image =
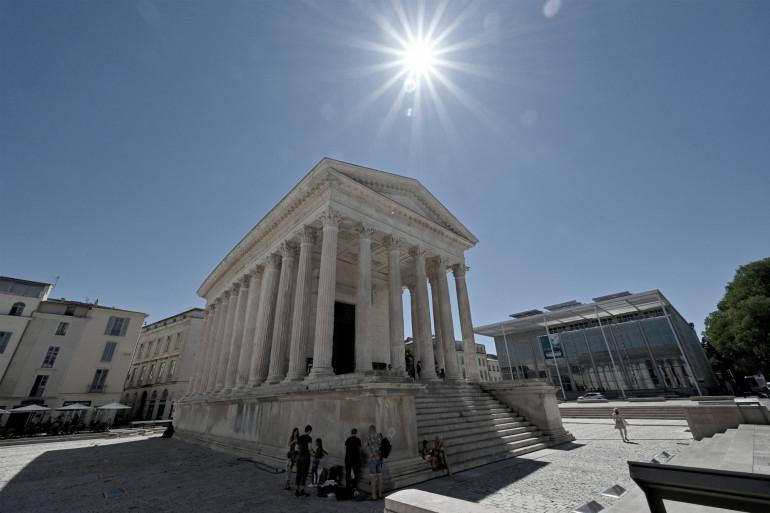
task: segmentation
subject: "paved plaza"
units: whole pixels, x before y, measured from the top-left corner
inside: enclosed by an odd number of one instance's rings
[[[137,437],[120,439],[104,439],[33,444],[0,448],[0,513],[32,513],[151,512],[155,513],[226,512],[358,513],[383,511],[383,502],[355,502],[313,497],[298,499],[282,489],[284,475],[267,472],[250,462],[171,439]],[[601,491],[616,483],[629,488],[626,459],[648,460],[660,450],[677,451],[692,441],[684,423],[670,421],[663,425],[648,425],[641,421],[630,421],[629,434],[634,444],[622,443],[610,423],[594,421],[564,423],[577,439],[574,443],[536,452],[525,457],[498,463],[418,485],[420,489],[476,502],[505,511],[532,513],[567,512],[587,500],[594,499],[607,506],[614,500],[601,496]]]

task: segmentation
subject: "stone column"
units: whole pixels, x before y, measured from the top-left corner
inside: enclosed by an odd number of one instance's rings
[[[313,366],[310,377],[315,378],[333,375],[332,361],[333,343],[334,307],[336,287],[337,243],[340,217],[338,213],[330,209],[321,216],[323,227],[323,235],[316,314]]]
[[[205,360],[202,366],[201,375],[199,385],[199,393],[203,394],[207,393],[210,373],[216,351],[217,339],[219,328],[221,322],[224,306],[223,295],[214,300],[214,314],[205,356]]]
[[[289,357],[289,347],[291,332],[293,297],[296,270],[295,265],[297,248],[293,243],[285,242],[281,244],[282,261],[275,314],[274,330],[273,331],[269,373],[266,381],[270,384],[276,384],[283,380],[287,372]]]
[[[415,344],[419,346],[419,351],[422,358],[422,365],[421,378],[425,381],[435,381],[437,377],[435,370],[435,362],[431,336],[431,330],[430,307],[428,297],[427,283],[425,264],[425,254],[420,247],[414,247],[410,252],[414,260],[415,282],[416,311],[418,315],[417,329],[414,332]]]
[[[213,344],[209,365],[209,369],[206,383],[206,390],[208,394],[214,390],[219,358],[224,337],[224,332],[229,304],[230,292],[227,291],[222,294],[220,310],[217,321],[215,336],[212,340]]]
[[[432,268],[428,275],[430,284],[433,321],[433,328],[435,335],[435,349],[436,361],[439,370],[442,369],[446,370],[441,318],[440,297],[436,276]]]
[[[388,253],[388,276],[389,298],[389,329],[391,368],[394,375],[405,376],[405,361],[404,328],[402,289],[400,262],[400,241],[393,235],[386,237],[386,245]]]
[[[265,380],[268,374],[271,348],[271,341],[274,322],[274,313],[278,282],[280,255],[272,254],[266,258],[264,269],[254,336],[254,346],[248,384],[252,387],[258,386]]]
[[[240,293],[240,283],[235,283],[232,288],[228,302],[227,315],[225,322],[225,327],[218,358],[218,366],[216,374],[215,386],[218,393],[224,389],[225,376],[227,369],[232,341],[235,331],[235,316],[238,305],[238,300]]]
[[[421,357],[420,346],[417,341],[417,336],[416,334],[419,321],[419,315],[417,310],[416,287],[413,285],[409,287],[410,299],[411,321],[413,342],[412,345],[412,350],[415,368],[415,377],[417,377],[416,372],[416,368],[417,362],[421,362],[421,367],[423,364]]]
[[[312,276],[312,251],[315,240],[315,231],[306,225],[303,230],[300,246],[296,286],[294,300],[289,362],[289,366],[285,382],[300,381],[305,377],[306,366],[305,357],[305,350],[309,333],[310,311],[312,306],[311,301],[312,297],[310,292]]]
[[[248,384],[249,376],[254,348],[254,338],[262,279],[262,267],[258,266],[247,275],[249,292],[244,316],[245,321],[240,353],[237,367],[236,386],[236,390],[243,390]]]
[[[360,373],[372,373],[372,343],[370,333],[372,298],[371,240],[373,229],[360,224],[356,229],[359,235],[357,295],[355,317],[355,372]]]
[[[453,273],[455,280],[456,291],[463,346],[463,350],[465,354],[465,364],[467,380],[473,383],[477,383],[481,381],[479,373],[478,362],[476,356],[476,345],[474,335],[466,282],[465,277],[467,269],[464,263],[453,265]]]
[[[233,333],[230,340],[230,346],[229,355],[226,368],[224,383],[224,393],[230,393],[236,385],[238,364],[240,356],[244,332],[245,322],[245,313],[249,294],[250,276],[245,276],[239,281],[240,287],[234,318],[234,322]]]
[[[214,303],[209,303],[206,308],[206,314],[204,324],[203,334],[199,348],[199,352],[196,356],[195,370],[190,381],[190,386],[187,395],[198,395],[200,384],[206,360],[205,355],[208,351],[210,347],[210,335],[212,328],[214,313]]]
[[[462,375],[460,371],[457,359],[451,307],[446,273],[445,268],[445,262],[441,257],[437,257],[434,263],[440,299],[439,304],[440,308],[441,330],[444,350],[446,381],[457,381],[462,379]],[[475,357],[475,347],[473,353],[465,356]]]

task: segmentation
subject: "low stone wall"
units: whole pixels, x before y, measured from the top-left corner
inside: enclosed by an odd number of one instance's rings
[[[292,429],[298,427],[301,433],[308,423],[313,427],[312,436],[323,440],[324,448],[329,454],[327,465],[344,464],[344,443],[352,428],[356,428],[362,440],[366,437],[368,426],[372,424],[390,440],[393,448],[387,464],[397,468],[399,462],[414,460],[418,455],[415,395],[423,386],[403,383],[360,383],[340,386],[334,384],[309,386],[290,385],[258,388],[243,394],[206,399],[184,399],[177,403],[175,413],[176,434],[184,440],[282,468],[285,464],[288,449],[287,442]]]
[[[718,433],[722,433],[729,429],[735,429],[741,424],[770,424],[770,411],[761,404],[742,404],[738,403],[728,404],[717,404],[701,403],[696,406],[689,406],[683,407],[690,431],[695,440],[700,440]]]
[[[574,440],[574,436],[564,429],[556,395],[559,389],[540,380],[527,380],[517,383],[506,383],[482,384],[482,388],[515,411],[524,416],[530,422],[550,437],[552,443],[556,444]]]
[[[485,507],[474,503],[441,495],[431,493],[419,490],[407,489],[388,495],[385,499],[385,508],[384,513],[492,513],[499,512],[499,510]]]

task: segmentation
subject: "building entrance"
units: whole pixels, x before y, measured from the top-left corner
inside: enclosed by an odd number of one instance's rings
[[[332,364],[335,374],[345,374],[354,372],[355,368],[355,305],[337,302],[335,302],[334,309],[334,320],[333,341]]]

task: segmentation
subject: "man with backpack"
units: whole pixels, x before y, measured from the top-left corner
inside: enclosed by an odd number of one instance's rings
[[[374,425],[370,425],[365,444],[368,462],[368,471],[370,478],[371,495],[370,500],[378,500],[383,498],[382,482],[382,478],[384,459],[388,457],[391,449],[391,445],[388,439],[383,437],[382,433],[378,433]]]

